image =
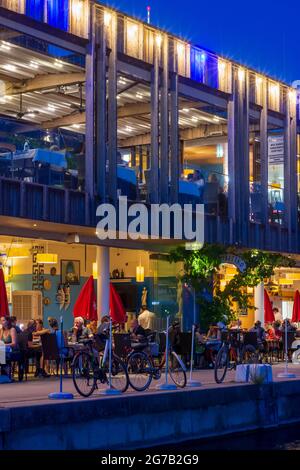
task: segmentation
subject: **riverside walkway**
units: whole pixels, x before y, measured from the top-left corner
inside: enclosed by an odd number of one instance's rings
[[[226,435],[239,432],[278,426],[300,421],[300,366],[290,364],[289,369],[297,375],[295,379],[286,380],[277,378],[277,374],[283,371],[283,364],[273,366],[274,383],[265,385],[240,384],[234,383],[234,372],[228,373],[224,384],[218,385],[214,382],[213,370],[196,371],[193,379],[201,381],[202,387],[171,391],[160,391],[156,389],[157,382],[153,381],[152,386],[148,391],[141,393],[129,390],[121,396],[107,397],[97,390],[92,397],[85,399],[76,395],[71,379],[64,379],[64,390],[74,393],[74,400],[62,401],[48,400],[48,394],[58,390],[60,381],[56,378],[0,385],[0,449],[123,449],[140,448],[187,440]]]

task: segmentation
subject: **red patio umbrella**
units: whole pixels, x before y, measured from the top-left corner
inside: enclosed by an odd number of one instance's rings
[[[7,296],[3,270],[4,269],[0,268],[0,315],[3,316],[8,316],[10,315],[9,310]]]
[[[96,297],[94,286],[94,279],[91,275],[82,288],[74,306],[73,313],[74,317],[80,316],[87,320],[94,321],[98,320],[97,310]]]
[[[292,322],[300,322],[300,294],[298,290],[296,290],[294,298],[293,311],[292,318]]]
[[[271,323],[275,321],[275,318],[270,299],[268,293],[265,288],[264,293],[264,319],[265,323]]]
[[[113,322],[120,323],[125,323],[126,317],[126,311],[120,297],[112,283],[110,283],[110,315]]]

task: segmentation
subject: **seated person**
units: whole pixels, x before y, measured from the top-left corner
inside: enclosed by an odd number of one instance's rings
[[[212,368],[214,364],[214,358],[222,343],[221,342],[221,332],[216,323],[212,323],[209,327],[209,329],[206,336],[206,357],[210,367]]]
[[[268,340],[272,340],[272,341],[276,339],[275,330],[272,323],[270,323],[266,325],[266,337]]]
[[[106,315],[101,318],[101,322],[99,326],[95,335],[95,342],[96,346],[95,346],[98,351],[103,351],[105,347],[106,341],[107,341],[109,337],[110,317]]]
[[[241,320],[237,319],[239,320],[233,321],[230,325],[229,330],[241,330],[242,328],[242,324]]]
[[[33,341],[34,337],[39,337],[37,333],[41,332],[43,329],[43,321],[39,319],[37,320],[32,319],[28,322],[27,327],[23,332],[27,334],[28,346],[27,358],[32,358],[35,360],[36,370],[34,375],[37,377],[41,376],[44,377],[51,377],[46,372],[44,368],[44,360],[40,344]],[[40,330],[37,332],[37,328]]]
[[[10,316],[2,316],[0,320],[2,327],[0,331],[0,340],[5,344],[7,365],[1,365],[1,373],[6,375],[11,379],[11,361],[18,360],[18,356],[19,350],[17,340],[17,333],[15,328],[12,323]]]
[[[205,355],[204,357],[205,351],[205,335],[201,333],[200,327],[199,325],[195,325],[195,367],[201,367],[204,365],[205,361]]]
[[[273,321],[273,326],[275,337],[278,341],[279,340],[282,338],[282,332],[280,328],[281,326],[281,322],[279,321],[275,321],[274,323]]]
[[[137,319],[133,319],[130,326],[131,340],[131,341],[133,345],[146,343],[147,341],[146,333],[143,327],[139,325],[138,321]]]
[[[82,317],[76,317],[74,320],[74,325],[72,329],[72,341],[77,344],[80,340],[84,339],[88,339],[93,337],[93,335],[91,331],[88,327],[84,326],[84,321]]]

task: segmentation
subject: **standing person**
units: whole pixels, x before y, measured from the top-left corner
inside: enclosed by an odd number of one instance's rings
[[[282,321],[282,315],[277,307],[275,307],[272,309],[276,323],[278,321]]]
[[[17,325],[17,318],[18,317],[14,316],[9,317],[11,318],[12,325],[16,330],[17,334],[21,333],[22,332],[21,328]]]
[[[154,327],[154,323],[155,315],[153,312],[149,311],[146,305],[143,305],[141,309],[141,312],[138,317],[138,322],[141,327],[145,330],[149,330],[153,331]]]

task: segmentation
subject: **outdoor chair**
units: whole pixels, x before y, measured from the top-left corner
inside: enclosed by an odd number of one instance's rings
[[[180,354],[183,358],[186,364],[190,362],[191,349],[192,337],[192,333],[190,332],[182,332],[180,333],[179,334],[179,340]]]
[[[113,335],[114,345],[114,353],[119,357],[123,359],[127,359],[126,358],[131,349],[131,341],[130,334],[118,333],[117,333]]]
[[[44,361],[54,362],[56,366],[56,374],[58,375],[59,368],[60,362],[60,358],[59,347],[58,349],[56,334],[51,333],[49,334],[45,334],[41,336],[42,348],[43,355]],[[66,336],[64,333],[64,347],[65,353],[63,356],[64,362],[64,366],[65,366],[72,361],[72,357],[68,352],[72,350],[66,344]],[[65,367],[65,374],[67,370]]]

